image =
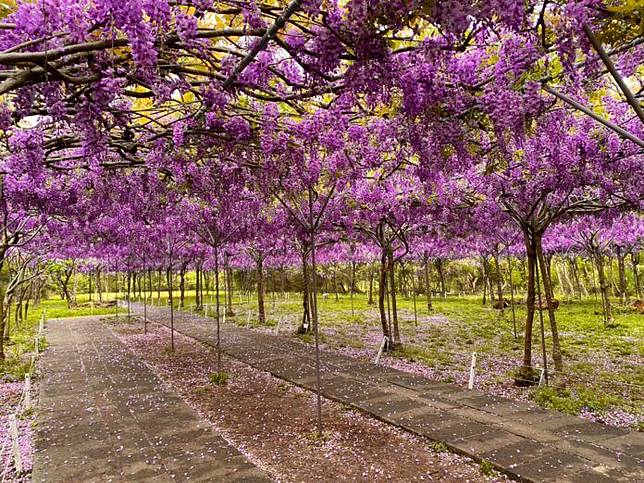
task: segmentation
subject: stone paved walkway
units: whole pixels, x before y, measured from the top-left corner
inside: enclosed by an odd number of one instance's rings
[[[219,436],[181,399],[169,389],[95,317],[71,319],[53,319],[48,322],[46,334],[49,347],[43,355],[41,369],[42,376],[37,414],[34,463],[32,481],[80,482],[91,481],[244,481],[270,481],[266,476]]]
[[[441,383],[386,367],[375,365],[333,353],[322,352],[322,393],[328,398],[353,406],[379,419],[419,435],[446,443],[450,449],[478,460],[488,460],[506,474],[523,481],[563,481],[590,483],[606,481],[644,481],[644,434],[606,426],[553,411],[547,411],[528,404],[488,395],[451,384]],[[224,353],[257,368],[311,390],[315,390],[314,355],[311,347],[293,340],[227,324],[222,327],[221,347]],[[213,319],[180,312],[175,317],[174,330],[214,346],[215,323]],[[165,307],[148,307],[148,320],[165,324],[169,324],[169,309]],[[135,313],[142,314],[142,306],[134,304]]]

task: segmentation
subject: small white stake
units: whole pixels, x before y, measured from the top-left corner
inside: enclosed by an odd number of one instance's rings
[[[388,341],[388,337],[387,336],[383,336],[383,338],[379,348],[378,352],[374,361],[374,364],[378,364],[379,362],[385,347]]]
[[[209,306],[207,303],[205,306],[205,316],[208,317],[209,310]]]
[[[476,356],[476,352],[473,352],[472,355],[471,365],[470,370],[470,374],[468,386],[468,389],[473,389],[475,376]]]
[[[247,314],[247,322],[246,327],[249,327],[250,326],[250,322],[251,316],[250,309]]]
[[[22,460],[20,452],[19,441],[19,437],[15,415],[11,415],[10,418],[9,429],[10,435],[12,442],[12,451],[16,473],[20,475],[23,471]]]
[[[39,337],[37,334],[34,339],[34,346],[35,354],[39,354]]]
[[[538,386],[542,386],[544,382],[545,378],[545,372],[544,368],[541,368],[540,376],[538,384]]]
[[[31,382],[30,375],[28,372],[25,376],[24,397],[24,411],[27,411],[31,409],[31,401],[30,390]]]
[[[222,323],[225,324],[226,322],[226,310],[224,310],[223,315],[223,319]]]

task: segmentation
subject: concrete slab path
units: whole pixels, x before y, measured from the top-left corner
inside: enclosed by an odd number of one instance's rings
[[[47,323],[46,335],[49,346],[42,356],[40,392],[38,404],[32,482],[135,481],[139,482],[192,481],[262,482],[271,480],[221,437],[180,398],[162,383],[143,362],[124,346],[97,316],[71,319],[52,319]]]
[[[489,460],[496,468],[516,479],[524,481],[546,481],[590,483],[608,481],[644,481],[644,433],[606,426],[554,411],[546,411],[529,404],[488,395],[452,384],[440,383],[422,377],[329,352],[322,352],[322,392],[325,397],[357,408],[379,419],[418,435],[444,442],[450,449],[478,460]],[[315,390],[314,353],[311,347],[283,336],[275,336],[229,324],[222,326],[221,348],[224,353],[254,367],[310,390]],[[176,311],[174,325],[176,331],[210,345],[215,346],[215,324],[214,319]],[[148,321],[169,325],[169,307],[147,307]],[[142,304],[132,304],[135,313],[143,315]]]

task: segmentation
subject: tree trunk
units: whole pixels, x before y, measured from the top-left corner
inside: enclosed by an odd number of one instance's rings
[[[15,315],[15,324],[17,328],[23,320],[22,314],[23,304],[24,298],[26,294],[26,288],[19,290],[19,294],[17,299]]]
[[[426,253],[424,256],[424,278],[427,308],[430,312],[433,308],[432,301],[432,290],[431,286],[430,275],[429,258]]]
[[[604,325],[607,326],[613,323],[609,289],[610,290],[609,282],[606,277],[603,255],[597,250],[595,252],[595,259],[598,271],[599,282],[604,316]]]
[[[216,308],[216,340],[217,362],[217,372],[221,372],[221,357],[220,334],[221,329],[220,316],[220,309],[219,286],[219,261],[218,248],[217,246],[214,247],[215,275],[215,288],[216,300],[215,304]]]
[[[147,271],[148,278],[147,276],[147,287],[144,288],[144,295],[143,299],[144,305],[144,313],[143,317],[144,321],[144,334],[147,334],[147,325],[148,319],[147,321],[148,298],[148,292],[151,300],[152,287],[151,272],[150,268]],[[144,270],[143,275],[144,284],[146,280],[145,274]]]
[[[265,324],[266,320],[265,312],[264,293],[264,288],[263,257],[263,253],[260,253],[256,260],[257,285],[258,299],[258,322],[261,324]]]
[[[26,297],[24,308],[23,320],[28,320],[30,301],[33,295],[34,291],[34,284],[30,282],[29,286],[28,293]]]
[[[607,258],[607,276],[609,288],[612,292],[613,296],[619,297],[619,290],[614,281],[613,270],[613,261],[612,256],[608,255]]]
[[[369,282],[368,295],[368,299],[367,303],[368,305],[372,305],[374,304],[373,295],[373,282],[374,278],[373,267],[370,263],[369,266]]]
[[[302,321],[297,333],[303,334],[312,331],[311,322],[310,299],[309,279],[307,257],[305,252],[302,257],[302,266],[303,288],[303,310]]]
[[[225,253],[224,263],[225,261],[226,285],[226,293],[227,297],[226,300],[226,316],[230,317],[235,315],[232,304],[233,304],[233,276],[232,269],[230,265],[229,255]]]
[[[334,266],[333,271],[333,280],[335,297],[335,301],[338,302],[339,298],[338,295],[337,276],[336,272],[336,268]]]
[[[160,268],[158,269],[157,278],[157,305],[160,305],[161,295],[161,287],[162,281],[161,283],[162,275],[162,269]]]
[[[354,289],[355,281],[356,269],[356,265],[354,261],[352,259],[351,264],[351,270],[350,291],[350,299],[352,315],[353,316],[355,315],[354,308]]]
[[[553,302],[554,298],[550,273],[543,252],[541,234],[535,236],[535,246],[541,273],[548,312],[549,320],[552,336],[552,343],[553,359],[556,371],[563,372],[563,364],[558,331],[555,314],[555,310]]]
[[[494,255],[495,264],[496,270],[496,279],[497,293],[499,304],[500,310],[500,314],[503,315],[504,311],[504,304],[502,284],[502,280],[501,267],[499,259],[498,250],[495,250]]]
[[[629,298],[627,291],[626,277],[625,270],[625,254],[623,254],[621,247],[617,247],[617,254],[616,252],[618,262],[619,282],[620,303],[624,304],[624,303],[628,302]]]
[[[570,278],[567,264],[565,263],[565,259],[562,259],[561,264],[561,268],[562,272],[565,282],[569,299],[576,298],[576,289]]]
[[[4,344],[4,336],[6,320],[5,311],[5,292],[6,288],[3,282],[0,281],[0,361],[5,361]],[[2,264],[0,264],[0,274],[2,270]]]
[[[103,302],[103,294],[101,278],[101,269],[99,268],[96,275],[97,277],[96,283],[98,294],[99,302]]]
[[[131,304],[130,298],[132,278],[132,274],[128,271],[126,275],[127,275],[126,296],[127,310],[128,308],[127,315],[128,319],[130,318],[131,312],[130,310]]]
[[[444,270],[444,262],[442,258],[438,258],[435,260],[435,264],[439,278],[439,282],[441,294],[441,298],[446,299],[446,284]]]
[[[412,263],[411,267],[412,271],[411,273],[412,289],[412,298],[414,314],[414,320],[416,331],[418,326],[417,299],[418,292],[417,287],[417,281],[418,273],[416,268],[415,268]]]
[[[391,339],[388,326],[387,313],[385,303],[387,279],[386,280],[387,264],[387,255],[385,250],[383,248],[381,255],[379,279],[379,284],[378,303],[383,334],[389,340]]]
[[[562,271],[560,265],[555,260],[554,264],[557,277],[557,286],[559,290],[559,296],[561,300],[569,298],[567,287],[566,287]],[[554,290],[554,281],[553,283],[553,292]]]
[[[174,352],[174,314],[173,291],[173,285],[172,266],[170,265],[167,270],[166,277],[167,275],[167,285],[169,302],[170,306],[171,342],[171,351]]]
[[[389,266],[389,291],[391,298],[392,321],[393,327],[393,345],[395,349],[400,349],[402,346],[398,322],[396,293],[395,274],[395,263],[392,249],[391,246],[388,250]]]
[[[183,309],[185,305],[185,278],[187,266],[187,262],[185,262],[181,265],[180,270],[180,301],[179,306],[182,310]]]
[[[635,292],[638,299],[641,300],[642,298],[642,293],[639,275],[638,268],[639,254],[634,251],[631,254],[631,262],[635,287]]]
[[[533,376],[532,363],[532,336],[535,308],[535,289],[536,255],[533,243],[528,233],[524,233],[524,239],[526,247],[528,280],[527,281],[527,289],[526,310],[527,308],[526,322],[524,330],[524,349],[523,364],[521,370],[521,376],[530,378]]]
[[[487,294],[490,293],[487,288],[490,286],[489,281],[489,268],[487,258],[486,256],[482,256],[481,259],[483,275],[483,289],[482,304],[486,306],[487,298]]]
[[[583,291],[582,291],[580,279],[579,274],[579,270],[577,264],[576,257],[573,256],[568,259],[572,275],[572,280],[574,288],[573,293],[574,291],[575,297],[579,300],[581,300]]]
[[[147,270],[148,278],[148,287],[149,299],[151,302],[153,294],[152,275],[152,269],[148,268]]]
[[[198,263],[195,268],[195,273],[196,277],[195,282],[195,310],[197,311],[201,310],[202,306],[202,302],[200,298],[200,287],[201,279],[200,266]]]
[[[507,256],[508,274],[508,278],[510,287],[511,299],[511,305],[513,324],[513,336],[516,342],[518,336],[517,330],[516,315],[515,303],[514,292],[515,292],[514,288],[513,277],[512,264],[511,257]],[[508,251],[508,256],[509,254],[509,249]]]

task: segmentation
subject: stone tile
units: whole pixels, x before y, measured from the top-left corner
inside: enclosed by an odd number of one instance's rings
[[[638,459],[644,460],[644,433],[640,432],[630,432],[627,434],[600,441],[599,445],[609,449],[618,450]]]
[[[397,374],[388,377],[385,379],[389,382],[409,389],[420,391],[424,390],[436,383],[424,377],[408,374]]]
[[[508,446],[517,444],[522,442],[524,438],[502,430],[494,429],[490,429],[484,433],[476,434],[462,438],[450,441],[451,446],[465,454],[476,455],[496,450]]]
[[[521,464],[531,462],[548,451],[548,447],[538,442],[521,437],[521,440],[514,443],[485,451],[478,454],[480,458],[492,461],[505,468],[512,469]]]
[[[377,401],[369,400],[363,401],[357,404],[356,405],[361,409],[380,418],[388,420],[395,420],[395,415],[401,413],[424,406],[424,402],[411,398],[404,398],[400,399],[389,399]]]
[[[441,440],[434,432],[449,425],[458,423],[464,421],[460,418],[443,411],[432,412],[420,414],[411,417],[406,414],[402,414],[400,418],[400,424],[407,429],[417,434],[428,437],[434,440]]]
[[[570,424],[556,428],[553,432],[564,437],[569,438],[600,443],[605,440],[619,436],[624,436],[628,434],[628,431],[596,423],[577,420]]]
[[[452,424],[437,428],[435,430],[426,432],[426,436],[432,439],[444,441],[451,443],[478,435],[482,435],[489,431],[490,427],[487,425],[476,422],[468,421],[459,421]]]
[[[533,481],[559,481],[573,476],[582,471],[589,469],[588,461],[575,455],[559,452],[553,452],[549,451],[534,459],[524,462],[512,467],[512,472],[523,478],[529,479]]]

